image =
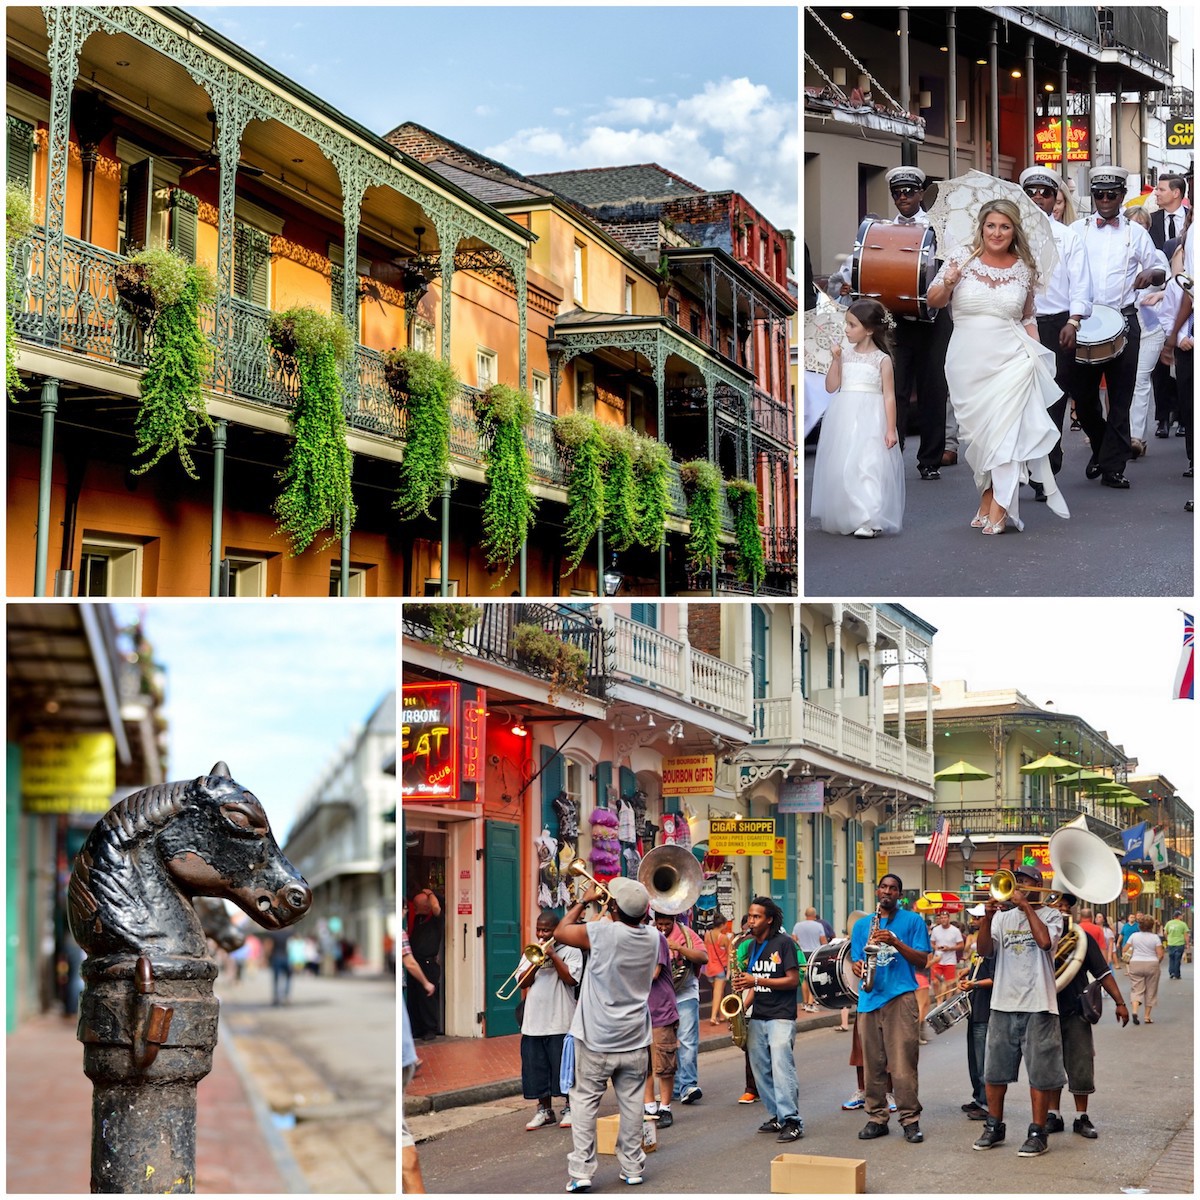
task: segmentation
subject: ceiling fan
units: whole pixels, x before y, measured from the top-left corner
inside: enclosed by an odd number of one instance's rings
[[[211,142],[208,150],[190,156],[161,156],[167,161],[196,164],[181,173],[180,177],[181,181],[204,170],[219,170],[220,156],[217,146],[217,131],[216,112],[209,110],[206,115],[212,126]],[[263,169],[238,160],[238,170],[251,177],[261,176],[265,173]]]

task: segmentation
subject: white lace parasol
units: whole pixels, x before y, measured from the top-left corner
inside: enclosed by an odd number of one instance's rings
[[[970,170],[963,175],[937,183],[937,198],[927,212],[937,236],[938,258],[944,260],[955,250],[973,246],[981,207],[989,201],[1001,198],[1011,200],[1019,210],[1021,227],[1044,284],[1058,262],[1051,221],[1031,200],[1017,183],[999,179],[980,171]]]
[[[845,337],[845,310],[824,292],[817,289],[817,307],[804,313],[804,370],[823,375],[827,373],[832,360],[832,347]]]

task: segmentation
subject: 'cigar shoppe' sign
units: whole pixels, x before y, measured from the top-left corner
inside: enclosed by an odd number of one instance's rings
[[[407,801],[475,801],[483,770],[484,718],[486,707],[484,690],[452,682],[406,684],[402,690],[401,751],[401,778],[402,798]]]

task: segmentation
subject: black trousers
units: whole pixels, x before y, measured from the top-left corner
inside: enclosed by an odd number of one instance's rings
[[[947,310],[940,310],[932,323],[901,318],[896,321],[894,362],[898,436],[902,450],[907,432],[910,397],[916,392],[917,421],[920,438],[917,460],[918,467],[940,468],[945,446],[945,430],[948,389],[945,377],[945,360],[953,325]]]
[[[424,988],[414,980],[410,980],[408,986],[404,989],[413,1037],[419,1039],[427,1036],[441,1034],[439,992],[436,988],[432,995],[426,995]],[[436,985],[440,983],[441,969],[436,959],[418,960],[427,979]]]
[[[1177,380],[1172,376],[1170,367],[1160,362],[1155,364],[1151,374],[1151,380],[1155,406],[1155,422],[1164,424],[1169,428],[1173,416],[1178,414]]]
[[[1194,350],[1184,351],[1177,348],[1175,352],[1176,374],[1179,419],[1185,429],[1185,444],[1189,465],[1193,464],[1194,364]]]
[[[1123,352],[1114,360],[1100,364],[1076,364],[1074,376],[1076,381],[1075,405],[1078,418],[1091,446],[1092,457],[1103,474],[1121,474],[1132,455],[1130,440],[1129,410],[1135,386],[1140,345],[1140,325],[1135,309],[1131,306],[1122,310],[1126,320],[1126,344]],[[1102,378],[1106,382],[1108,405],[1107,418],[1100,400],[1100,387]]]
[[[1039,338],[1044,347],[1052,351],[1056,357],[1056,381],[1063,394],[1047,411],[1060,435],[1048,457],[1053,472],[1056,476],[1062,467],[1063,455],[1061,434],[1063,421],[1070,398],[1074,393],[1074,372],[1076,364],[1073,351],[1063,349],[1059,340],[1061,332],[1069,317],[1068,312],[1036,316]]]

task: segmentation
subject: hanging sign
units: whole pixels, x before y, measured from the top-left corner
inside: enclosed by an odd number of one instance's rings
[[[804,814],[813,813],[820,813],[824,812],[825,784],[823,780],[787,780],[781,783],[777,808],[779,812]]]
[[[1061,122],[1057,117],[1038,117],[1035,121],[1034,138],[1035,142],[1034,161],[1040,164],[1062,163],[1062,151]],[[1089,130],[1087,118],[1082,117],[1068,118],[1067,127],[1068,161],[1088,161],[1090,157],[1089,144]]]
[[[1029,865],[1037,865],[1044,872],[1048,872],[1051,868],[1048,844],[1042,843],[1038,844],[1029,844],[1021,846],[1021,863]]]
[[[715,754],[665,758],[662,763],[662,795],[667,796],[712,795],[715,782]]]
[[[402,763],[402,799],[451,800],[459,799],[462,779],[460,747],[461,719],[460,685],[452,682],[404,685],[402,693],[401,759]]]
[[[879,850],[887,855],[898,857],[916,854],[915,839],[913,832],[883,832],[879,834]]]
[[[23,811],[33,813],[107,812],[111,805],[116,784],[115,739],[110,733],[75,733],[46,731],[32,733],[21,740],[21,803]]]
[[[1167,125],[1167,143],[1169,147],[1174,148],[1193,149],[1193,114],[1173,114],[1169,118]]]
[[[756,819],[710,819],[709,846],[710,852],[733,856],[759,855],[774,857],[776,849],[775,818]]]

